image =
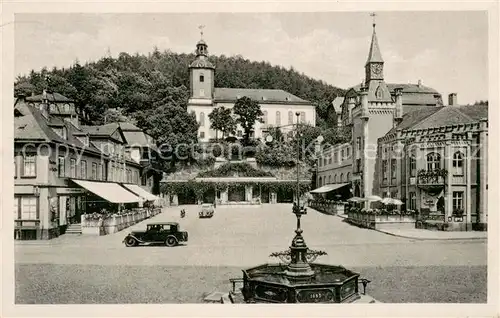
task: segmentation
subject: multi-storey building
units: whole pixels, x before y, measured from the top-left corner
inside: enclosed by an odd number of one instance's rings
[[[387,197],[402,198],[406,208],[417,211],[421,214],[430,214],[433,222],[447,223],[448,229],[457,230],[486,229],[487,219],[487,189],[488,185],[487,162],[488,132],[488,107],[480,105],[470,106],[451,105],[446,107],[436,108],[418,116],[404,115],[401,123],[379,139],[375,183],[376,192]],[[452,104],[454,95],[449,97]]]
[[[300,113],[300,122],[315,126],[316,116],[315,108],[311,103],[283,90],[271,89],[214,88],[215,66],[209,61],[207,45],[203,39],[196,44],[196,58],[189,67],[190,77],[190,96],[187,109],[189,113],[194,113],[199,124],[198,141],[205,142],[216,137],[216,132],[210,128],[209,114],[217,107],[233,108],[236,101],[243,97],[247,97],[258,102],[262,109],[264,123],[255,122],[253,138],[260,138],[264,136],[269,126],[281,127],[284,132],[290,131],[295,123],[295,114]],[[243,130],[238,125],[235,137],[239,138],[243,136]]]
[[[136,185],[140,183],[140,164],[126,158],[119,139],[120,133],[101,138],[97,138],[80,124],[76,107],[73,101],[57,93],[51,94],[45,93],[29,97],[19,96],[14,107],[14,170],[15,190],[14,205],[15,239],[49,239],[64,233],[69,224],[79,224],[81,215],[87,212],[97,212],[102,203],[113,204],[135,204],[144,200],[143,196],[137,195],[125,189],[122,185]]]

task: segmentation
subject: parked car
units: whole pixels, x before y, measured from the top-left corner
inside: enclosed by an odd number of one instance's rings
[[[199,218],[209,218],[213,217],[215,209],[213,204],[203,204],[199,213]]]
[[[181,231],[178,223],[174,222],[160,222],[158,223],[148,223],[146,231],[134,231],[128,234],[123,241],[127,247],[131,247],[136,246],[140,244],[155,243],[164,243],[165,245],[170,247],[178,245],[181,242],[188,242],[188,231]]]

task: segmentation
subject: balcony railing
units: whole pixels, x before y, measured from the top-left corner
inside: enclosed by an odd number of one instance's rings
[[[26,220],[18,219],[13,221],[15,221],[15,228],[20,229],[20,228],[25,229],[35,229],[39,228],[40,224],[40,220]]]
[[[448,171],[445,169],[437,169],[433,170],[420,170],[417,174],[417,186],[427,191],[434,192],[440,191],[445,185],[447,176],[448,176]]]

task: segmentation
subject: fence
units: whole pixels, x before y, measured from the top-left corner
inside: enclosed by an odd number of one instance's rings
[[[133,209],[125,213],[112,215],[88,214],[82,215],[81,219],[82,234],[95,235],[105,235],[115,233],[131,226],[145,219],[155,216],[161,212],[161,208],[154,208],[150,209],[146,208],[140,208],[138,209]]]

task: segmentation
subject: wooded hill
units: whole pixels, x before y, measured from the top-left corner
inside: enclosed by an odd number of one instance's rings
[[[194,54],[179,54],[168,51],[161,52],[155,49],[151,54],[143,55],[122,53],[116,58],[104,57],[97,61],[81,65],[77,62],[68,68],[34,71],[27,75],[18,76],[15,83],[15,94],[39,94],[45,89],[62,94],[74,100],[81,112],[81,120],[88,125],[99,125],[105,122],[122,121],[132,122],[156,139],[159,144],[167,144],[173,147],[182,143],[189,144],[197,142],[198,124],[195,117],[186,111],[189,94],[189,65],[195,58]],[[301,98],[311,101],[317,108],[317,126],[313,135],[323,134],[333,143],[343,141],[345,133],[336,130],[336,117],[327,114],[327,108],[337,95],[343,94],[343,90],[311,78],[294,70],[272,65],[266,62],[253,62],[240,57],[213,56],[209,59],[216,65],[215,87],[283,89]]]

